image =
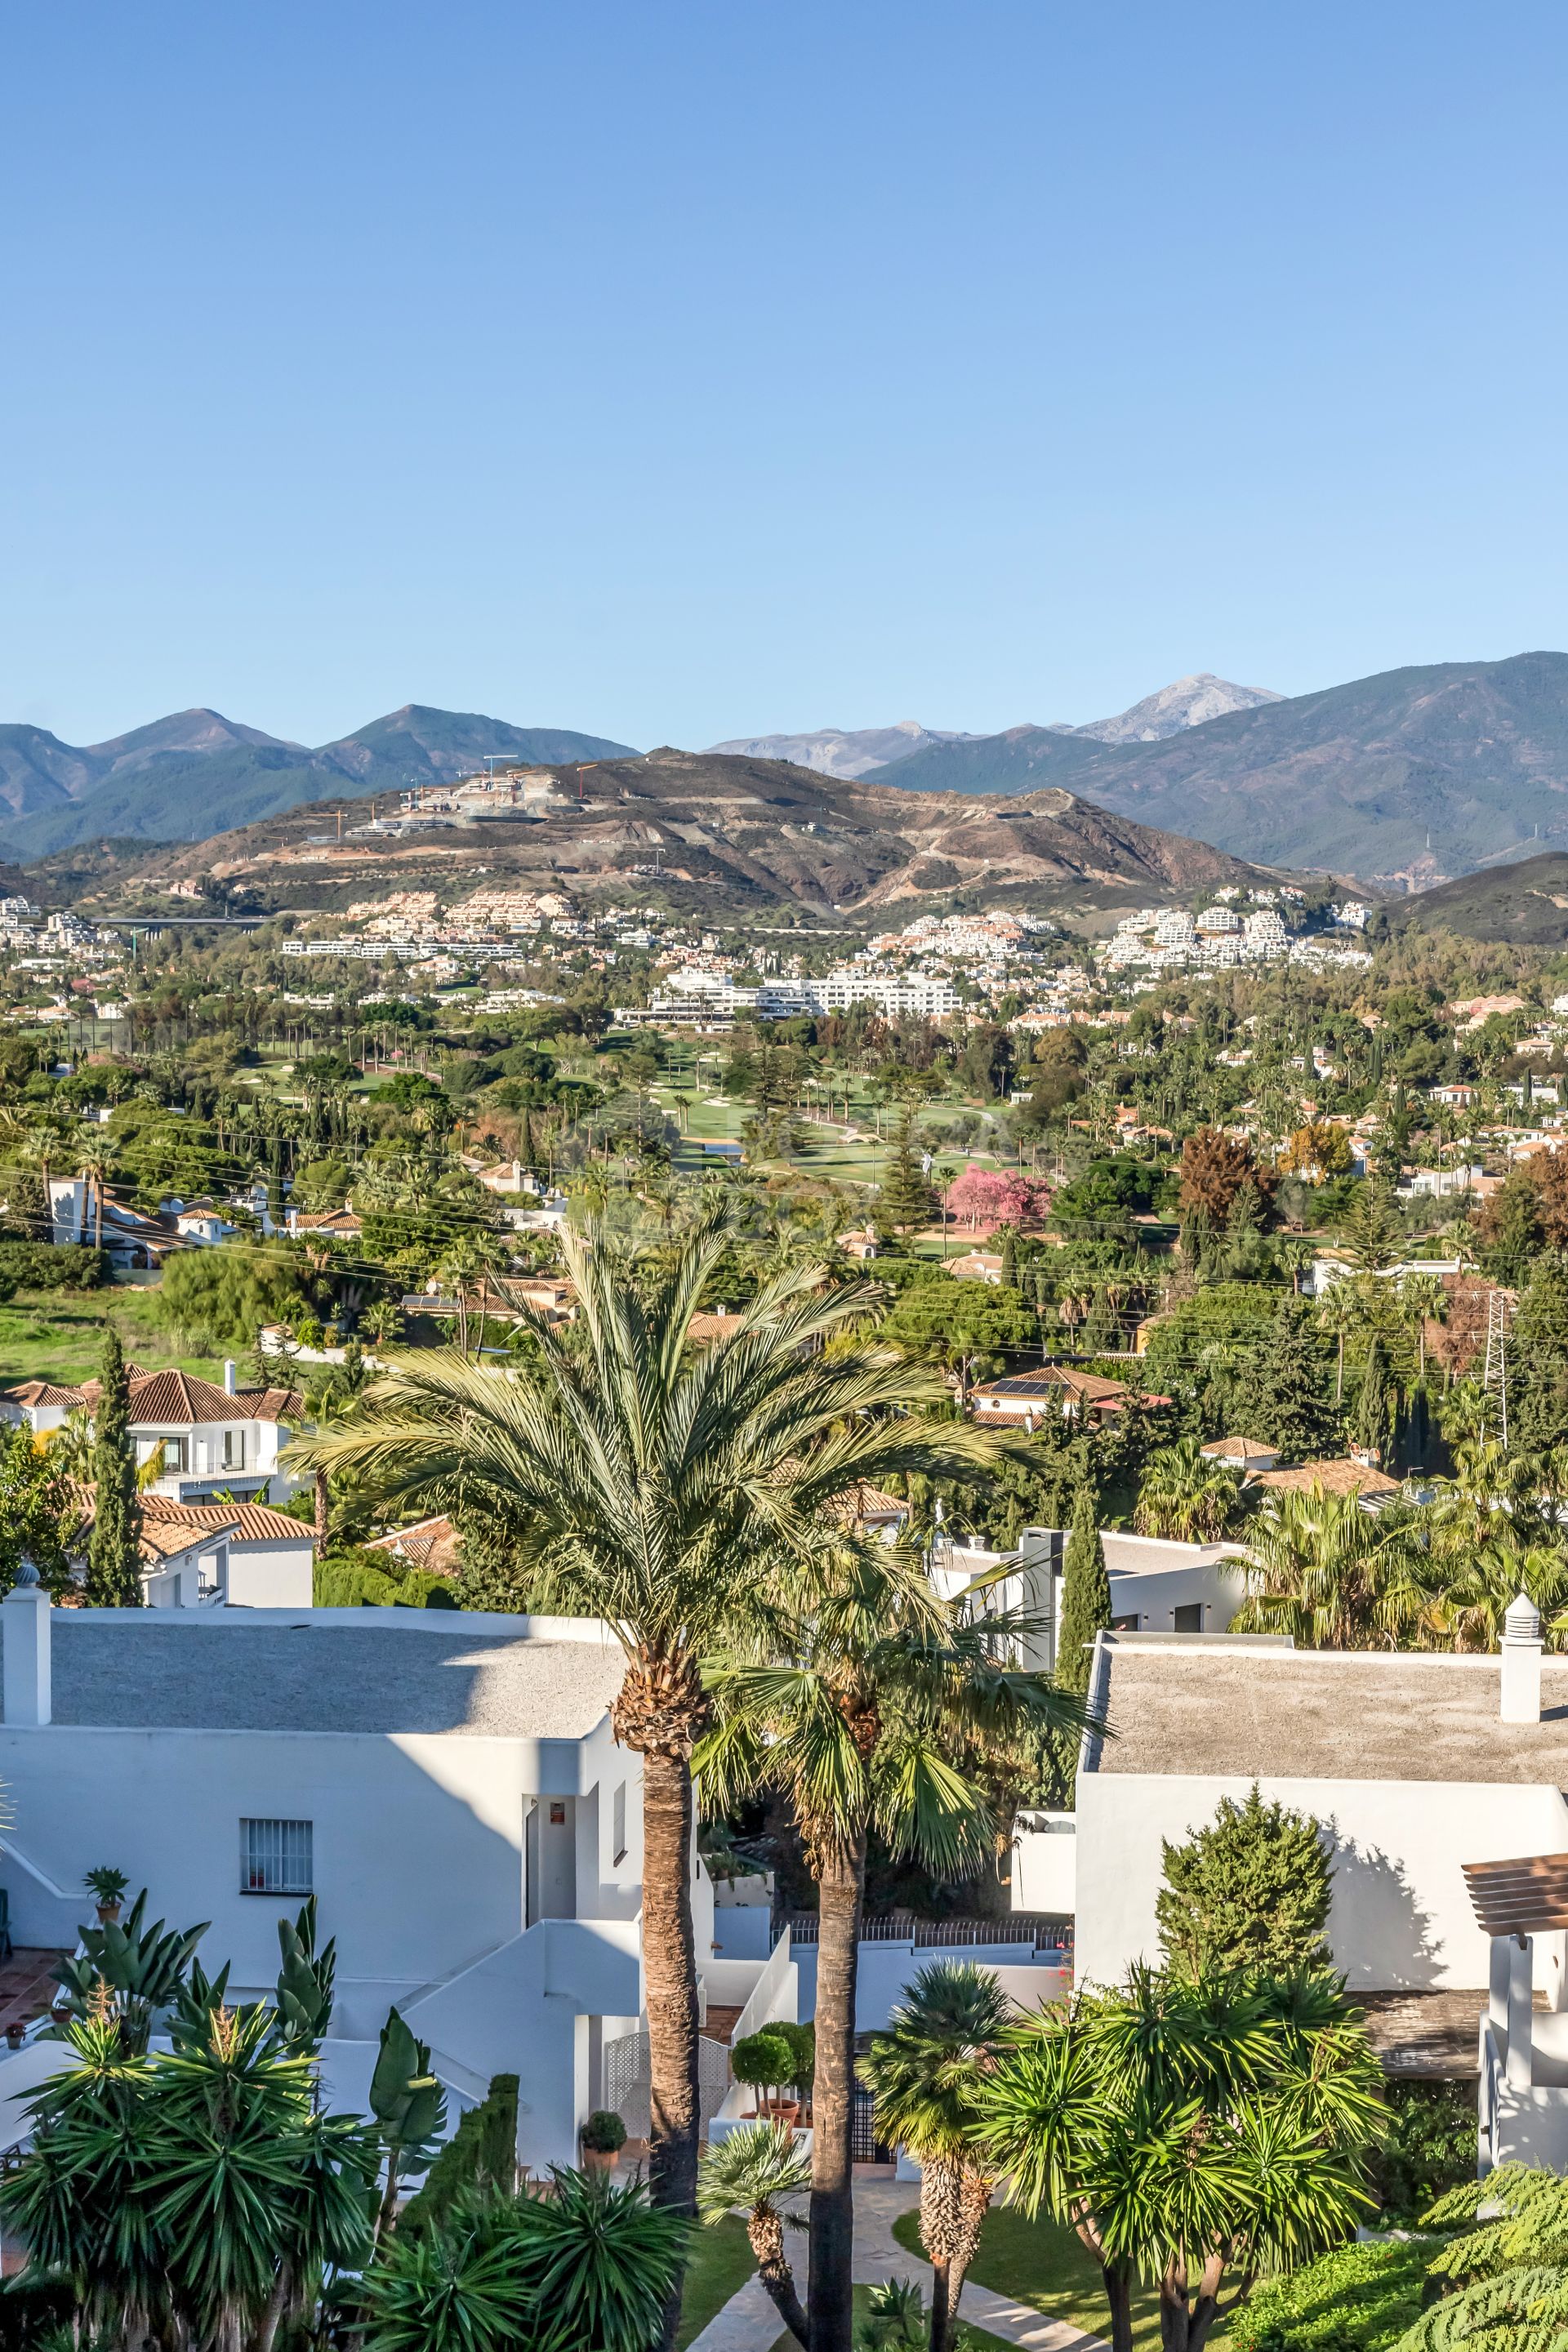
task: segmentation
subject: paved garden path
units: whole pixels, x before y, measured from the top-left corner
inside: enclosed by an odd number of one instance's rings
[[[909,2252],[892,2234],[896,2217],[919,2206],[919,2184],[865,2178],[855,2185],[855,2280],[861,2284],[877,2284],[890,2277],[917,2282],[929,2305],[932,2272],[924,2260]],[[972,2280],[963,2288],[960,2318],[1027,2352],[1110,2352],[1102,2340],[1013,2299],[978,2285]],[[753,2276],[694,2339],[689,2352],[768,2352],[784,2331],[776,2311],[757,2276]],[[804,2293],[803,2265],[796,2260],[797,2280]],[[793,2243],[804,2247],[804,2239],[792,2231]]]

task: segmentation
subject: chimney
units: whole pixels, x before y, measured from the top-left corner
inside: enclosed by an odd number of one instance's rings
[[[39,1582],[37,1567],[24,1556],[16,1583],[0,1605],[4,1642],[3,1692],[5,1723],[8,1726],[47,1726],[51,1720],[51,1607],[49,1596]]]
[[[1505,1616],[1501,1647],[1500,1717],[1504,1723],[1538,1723],[1542,1714],[1542,1621],[1538,1611],[1522,1591],[1509,1607]]]
[[[231,1397],[237,1394],[237,1364],[235,1360],[225,1360],[223,1370],[223,1381],[225,1393]]]

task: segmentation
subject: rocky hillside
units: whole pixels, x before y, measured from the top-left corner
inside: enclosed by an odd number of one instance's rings
[[[75,891],[83,906],[151,904],[173,887],[215,880],[258,908],[299,908],[341,903],[382,882],[447,888],[475,867],[583,896],[603,891],[735,912],[794,904],[813,910],[893,908],[1013,891],[1035,905],[1089,908],[1185,900],[1195,891],[1264,879],[1261,869],[1209,846],[1140,824],[1058,790],[1000,798],[905,793],[873,780],[843,783],[790,763],[663,748],[645,756],[558,770],[555,802],[542,811],[403,833],[369,829],[364,803],[351,801],[276,817],[195,846],[121,843],[59,853],[37,870],[41,888]]]

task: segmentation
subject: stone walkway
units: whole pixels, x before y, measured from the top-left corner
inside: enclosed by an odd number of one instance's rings
[[[919,2184],[863,2178],[855,2187],[855,2278],[858,2284],[877,2284],[890,2277],[917,2283],[929,2306],[932,2272],[923,2259],[908,2252],[892,2233],[897,2216],[919,2207]],[[959,2318],[1028,2352],[1110,2352],[1103,2341],[969,2280],[962,2293]],[[759,2279],[753,2276],[694,2339],[689,2352],[768,2352],[784,2331],[779,2316]],[[805,2297],[804,2264],[797,2252],[795,2259],[798,2284]],[[791,2231],[792,2247],[804,2251],[804,2235]]]

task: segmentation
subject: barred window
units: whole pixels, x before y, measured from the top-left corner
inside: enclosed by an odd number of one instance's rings
[[[247,1894],[283,1895],[310,1895],[313,1890],[313,1823],[310,1821],[274,1819],[242,1819],[240,1825],[241,1891]]]

